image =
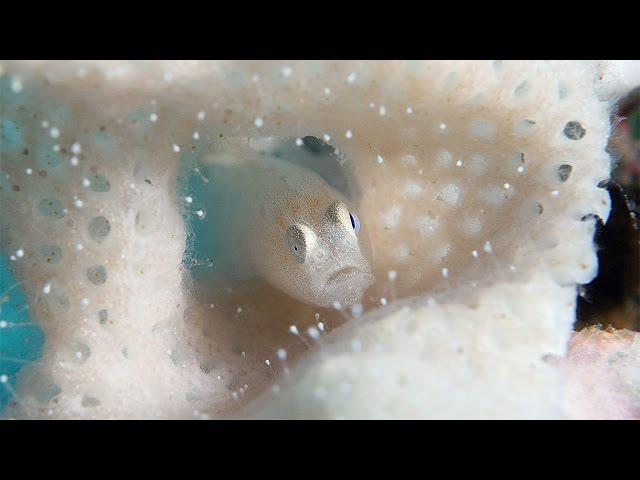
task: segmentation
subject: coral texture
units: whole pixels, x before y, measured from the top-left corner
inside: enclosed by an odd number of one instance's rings
[[[601,182],[609,177],[610,159],[605,150],[610,129],[609,72],[605,63],[583,62],[6,62],[2,63],[2,248],[30,301],[32,318],[40,324],[48,340],[41,360],[23,369],[16,385],[18,393],[5,415],[62,418],[211,418],[219,416],[298,417],[556,418],[566,416],[562,399],[563,371],[545,359],[565,355],[575,316],[576,286],[591,281],[598,269],[593,240],[595,215],[606,221],[611,203]],[[348,310],[320,309],[295,300],[258,279],[215,288],[192,277],[189,262],[198,260],[189,245],[190,223],[217,213],[191,195],[181,177],[194,171],[187,160],[217,138],[272,137],[290,139],[314,136],[339,149],[361,192],[361,219],[369,231],[376,280],[361,303]]]

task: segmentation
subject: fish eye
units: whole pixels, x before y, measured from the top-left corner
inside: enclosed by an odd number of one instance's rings
[[[359,219],[355,212],[349,210],[347,206],[341,202],[337,201],[330,205],[325,214],[325,218],[332,223],[342,225],[346,228],[350,225],[355,233],[359,232],[361,228],[360,220]]]
[[[355,234],[359,232],[361,227],[359,219],[355,213],[350,211],[349,216],[351,221],[351,225],[355,232]]]
[[[307,255],[307,248],[310,238],[310,230],[308,227],[301,225],[292,225],[287,229],[286,238],[289,250],[299,263],[304,263]],[[309,229],[309,232],[305,231]]]

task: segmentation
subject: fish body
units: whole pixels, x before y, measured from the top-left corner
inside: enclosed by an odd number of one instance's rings
[[[365,226],[348,199],[314,171],[294,163],[296,158],[284,160],[269,153],[261,153],[236,142],[226,145],[223,151],[205,156],[200,170],[209,181],[206,187],[210,207],[201,232],[197,232],[198,242],[211,253],[215,270],[236,278],[248,278],[258,275],[291,296],[306,303],[324,307],[352,305],[361,301],[365,291],[373,282],[370,247]]]

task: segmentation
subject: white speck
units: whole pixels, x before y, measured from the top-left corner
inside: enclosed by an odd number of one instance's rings
[[[186,196],[185,198],[185,202],[187,203],[191,203],[193,202],[193,198],[189,196]]]
[[[523,173],[524,171],[524,166],[519,166],[517,169],[518,173]]]
[[[193,138],[194,140],[198,140],[200,137],[198,130],[197,132],[196,130],[193,134]]]
[[[386,109],[383,105],[379,107],[379,115],[382,116],[386,115]]]
[[[448,278],[449,272],[448,268],[444,267],[446,268],[442,268],[442,274],[443,278]]]
[[[382,164],[384,162],[384,158],[380,155],[379,156],[378,154],[377,159],[378,164]]]
[[[9,257],[11,261],[15,261],[16,259],[17,258],[13,255],[9,255],[11,256]]]
[[[202,121],[204,120],[206,116],[206,112],[204,110],[200,110],[197,115],[197,119],[200,121]]]
[[[387,306],[387,299],[385,297],[381,297],[380,301],[381,305],[385,306],[386,304]]]
[[[287,66],[282,68],[281,73],[284,77],[290,77],[293,71],[292,68]]]
[[[445,130],[447,127],[448,126],[444,123],[441,123],[439,126],[439,127],[441,130]]]
[[[330,96],[331,90],[331,89],[327,87],[327,88],[324,89],[324,94],[328,96],[329,94]]]
[[[173,144],[172,146],[173,152],[178,153],[180,151],[180,147],[176,144]]]
[[[342,308],[342,306],[340,302],[336,301],[334,303],[333,301],[332,307],[337,310],[341,310]]]
[[[5,320],[0,320],[0,329],[3,329],[8,327],[8,322]]]
[[[297,335],[299,335],[299,332],[296,326],[295,325],[291,325],[289,328],[289,330],[292,334]]]
[[[490,242],[491,241],[486,241],[484,247],[484,251],[487,253],[491,253],[492,251],[492,246]]]
[[[280,348],[280,349],[277,350],[277,355],[280,361],[282,361],[286,360],[287,356],[287,353],[285,349]]]
[[[357,317],[363,314],[363,305],[360,303],[356,303],[351,307],[351,311],[353,315]]]
[[[49,122],[47,120],[43,120],[41,123],[41,126],[43,129],[47,129],[49,126]]]
[[[314,339],[318,339],[320,336],[319,330],[315,327],[310,327],[307,329],[307,333],[310,338]]]
[[[351,130],[347,130],[345,134],[345,136],[347,139],[351,139],[353,135]]]
[[[375,103],[374,102],[370,102],[369,105],[370,108],[374,108],[375,107]]]
[[[550,193],[554,196],[559,196],[560,193],[559,190],[554,190]]]
[[[302,146],[304,142],[303,141],[301,138],[296,138],[295,141],[296,146]]]
[[[238,400],[239,397],[237,392],[232,392],[232,397],[235,399],[233,400]]]
[[[74,204],[76,208],[82,208],[84,206],[84,202],[82,200],[78,199],[74,201]]]
[[[78,243],[77,245],[76,243],[76,250],[79,251],[83,250],[83,248],[84,248],[82,244]]]
[[[73,166],[77,166],[79,164],[79,160],[77,156],[76,157],[75,155],[70,158],[70,164]]]
[[[462,160],[458,160],[456,163],[457,168],[458,167],[462,167],[463,163],[463,161]]]
[[[435,298],[433,297],[428,297],[427,299],[427,303],[429,306],[433,306],[437,304],[437,302]]]
[[[244,358],[246,356],[246,352],[244,351],[241,352],[241,353]]]
[[[260,79],[259,75],[255,74],[253,75],[252,76],[252,81],[256,83],[257,83]]]
[[[73,154],[78,155],[81,153],[81,144],[78,142],[74,142],[71,147],[71,150]]]
[[[19,93],[22,91],[23,87],[21,80],[18,78],[13,78],[11,84],[11,88],[14,93]]]
[[[259,117],[255,119],[254,123],[257,128],[261,128],[264,124],[263,118]]]
[[[55,144],[54,146],[53,144],[52,150],[57,153],[60,152],[61,148],[59,144]]]
[[[169,349],[166,351],[167,355],[171,355],[172,354],[172,350],[170,349]]]
[[[56,127],[52,127],[49,131],[49,135],[53,138],[57,138],[60,136],[60,132],[58,128]]]
[[[269,359],[266,359],[265,362],[267,366],[271,366],[271,363]]]
[[[88,298],[85,298],[81,299],[81,303],[83,306],[87,306],[91,303],[90,302]]]
[[[329,142],[331,139],[330,135],[326,134],[323,134],[323,139],[325,142]]]
[[[347,77],[347,79],[348,83],[353,84],[355,81],[357,76],[355,72],[351,72]]]
[[[91,183],[89,179],[87,178],[83,178],[82,181],[82,185],[85,187],[89,187]]]
[[[0,374],[0,383],[5,384],[8,382],[8,376],[6,374],[2,374],[1,376]]]
[[[173,79],[173,75],[171,72],[167,71],[166,71],[163,76],[163,79],[167,82],[171,82]]]
[[[23,249],[19,249],[16,251],[16,255],[18,258],[22,258],[24,255],[24,251]]]
[[[271,388],[272,393],[274,394],[278,394],[280,392],[280,388],[279,385],[273,385]]]
[[[397,279],[397,272],[394,270],[389,270],[388,273],[388,277],[389,281],[393,282],[394,281]]]
[[[25,174],[27,175],[31,175],[33,173],[33,169],[31,168],[26,168],[25,170]]]
[[[45,295],[49,294],[51,290],[51,283],[46,283],[48,284],[45,284],[42,290]]]
[[[237,311],[237,315],[238,314],[242,312],[242,307],[238,307],[236,311]]]
[[[320,322],[317,324],[318,328],[321,332],[324,331],[325,327],[323,322]]]
[[[472,253],[473,257],[478,258],[478,252],[475,250],[473,250]]]
[[[412,107],[407,107],[406,112],[408,114],[414,113],[413,112],[413,111]]]
[[[506,183],[503,185],[505,189],[510,189],[511,185],[508,183]]]
[[[213,304],[210,304],[209,308],[212,309],[216,306],[212,303]]]
[[[130,183],[129,186],[130,189],[135,189],[136,187],[137,186],[133,183]]]
[[[87,74],[88,73],[86,68],[84,67],[78,67],[76,71],[76,75],[80,78],[84,78]]]
[[[351,347],[352,351],[356,352],[360,352],[362,348],[362,344],[360,340],[356,339],[355,339],[351,341]]]
[[[63,209],[62,211],[64,214],[68,213],[68,209],[64,208]]]
[[[197,216],[202,217],[204,216],[204,212],[203,210],[199,210],[195,212]]]
[[[149,117],[149,119],[152,123],[156,123],[158,120],[158,115],[155,113],[151,113]]]
[[[512,265],[509,267],[512,272],[515,272],[516,271],[516,267],[513,265]]]

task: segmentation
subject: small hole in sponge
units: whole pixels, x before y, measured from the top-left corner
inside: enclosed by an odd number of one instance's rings
[[[573,166],[568,164],[564,164],[559,166],[557,170],[558,178],[559,178],[561,182],[563,182],[567,181],[572,171]]]
[[[63,253],[61,248],[56,245],[43,245],[38,247],[38,251],[41,255],[43,260],[45,263],[54,264],[60,263],[63,258]]]
[[[92,284],[98,285],[105,284],[107,277],[106,269],[101,265],[96,266],[92,266],[87,269],[87,277]]]
[[[576,121],[569,121],[565,126],[563,132],[566,137],[573,140],[579,140],[583,138],[586,134],[586,129],[582,126],[580,122]]]
[[[88,229],[90,237],[95,240],[101,240],[107,237],[110,232],[111,228],[108,219],[103,216],[98,216],[100,217],[95,217],[90,221]]]
[[[54,198],[47,198],[41,200],[38,205],[38,209],[41,214],[46,217],[53,220],[58,220],[63,219],[65,215],[64,208],[61,202]]]
[[[95,174],[89,178],[90,182],[90,187],[93,191],[98,192],[106,192],[110,190],[110,183],[108,179],[103,175],[99,174]]]

